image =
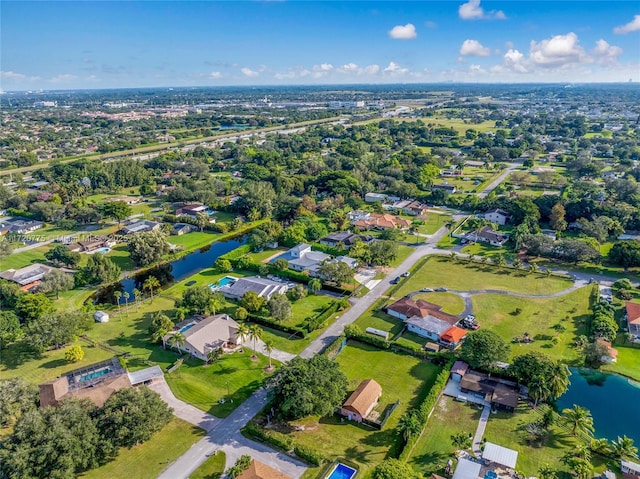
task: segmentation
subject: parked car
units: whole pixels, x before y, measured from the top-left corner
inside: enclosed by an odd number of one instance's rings
[[[407,276],[408,278],[410,273],[408,272],[404,272],[406,273],[402,273],[401,276],[406,278]]]
[[[440,287],[435,289],[436,292],[445,292],[449,290],[445,287]]]
[[[419,291],[424,292],[432,292],[435,291],[431,288],[423,288]]]
[[[398,284],[400,282],[401,278],[399,275],[398,277],[397,277],[390,281],[390,284]]]

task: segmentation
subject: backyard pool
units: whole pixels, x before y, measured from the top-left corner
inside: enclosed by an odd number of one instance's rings
[[[349,479],[353,478],[356,474],[357,470],[341,463],[338,463],[333,469],[330,474],[325,479]]]
[[[225,276],[218,281],[218,287],[222,287],[229,284],[232,284],[239,279],[231,276]]]
[[[111,250],[110,248],[106,247],[96,250],[96,253],[105,254],[109,253]]]
[[[94,379],[98,378],[111,372],[111,368],[104,368],[81,376],[78,381],[79,382],[83,382]]]
[[[191,328],[196,325],[195,321],[194,323],[191,323],[184,326],[179,330],[180,333],[184,333],[185,332]]]

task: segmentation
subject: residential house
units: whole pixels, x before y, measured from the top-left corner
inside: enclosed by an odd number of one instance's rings
[[[43,222],[20,217],[16,217],[6,220],[4,220],[0,227],[7,229],[7,233],[22,234],[26,234],[34,231],[44,226]]]
[[[302,243],[292,248],[288,251],[288,264],[290,269],[301,272],[309,270],[311,274],[315,273],[324,262],[330,260],[331,256],[325,253],[312,251],[310,245]]]
[[[370,218],[371,214],[372,213],[360,210],[356,210],[354,211],[350,211],[347,215],[348,220],[352,223],[362,220],[365,220]]]
[[[457,462],[456,468],[454,473],[452,479],[477,479],[482,476],[481,473],[482,464],[476,460],[467,459],[466,457],[460,457]]]
[[[378,229],[376,230],[395,229],[406,230],[410,227],[411,223],[410,221],[400,218],[390,214],[371,214],[366,218],[357,220],[352,223],[356,227],[364,229]]]
[[[195,231],[197,227],[193,225],[185,223],[174,223],[171,230],[170,234],[179,236],[185,234]]]
[[[17,283],[20,287],[21,290],[27,291],[31,291],[40,284],[45,275],[52,271],[54,268],[38,263],[35,263],[19,269],[11,269],[1,272],[0,273],[0,278]]]
[[[250,291],[255,292],[259,296],[269,300],[273,294],[285,294],[289,287],[285,284],[256,276],[252,276],[238,279],[234,282],[220,287],[219,291],[227,298],[236,300],[240,300],[244,294]]]
[[[451,369],[450,374],[451,379],[455,382],[460,382],[461,380],[469,369],[469,365],[465,362],[460,360],[456,360]]]
[[[462,377],[460,381],[460,390],[464,393],[468,393],[478,397],[491,404],[496,409],[512,412],[517,408],[519,395],[514,385],[509,384],[490,378],[487,374],[478,372],[473,370],[468,370]]]
[[[429,210],[428,206],[427,206],[416,200],[413,200],[403,207],[402,209],[405,214],[412,216],[426,216]]]
[[[128,205],[132,205],[137,204],[141,202],[143,198],[141,197],[135,196],[137,197],[131,196],[117,196],[115,197],[109,197],[104,199],[103,201],[109,202],[113,202],[120,201],[125,203]]]
[[[200,203],[190,203],[192,204],[185,205],[175,210],[175,215],[179,217],[184,216],[196,219],[199,214],[205,214],[209,218],[209,223],[215,223],[215,219],[210,217],[215,213],[209,207]]]
[[[464,236],[467,242],[480,242],[487,243],[493,246],[503,246],[509,239],[509,235],[497,232],[492,229],[489,226],[485,226],[480,229],[471,232]]]
[[[339,248],[342,244],[347,249],[352,246],[355,242],[360,241],[366,244],[370,243],[373,239],[373,237],[368,235],[365,236],[352,233],[348,231],[332,233],[323,238],[319,240],[319,243],[328,246],[335,248]]]
[[[243,471],[236,479],[292,479],[291,477],[257,460],[253,459],[248,468]]]
[[[370,203],[374,203],[393,202],[401,200],[399,197],[391,196],[385,194],[379,193],[375,193],[371,192],[365,194],[365,202]]]
[[[382,393],[382,388],[374,379],[367,379],[362,382],[343,404],[340,410],[340,414],[353,421],[360,422],[368,417],[378,403]]]
[[[99,407],[103,407],[107,399],[116,392],[122,389],[143,384],[147,385],[164,377],[163,373],[159,366],[155,366],[132,373],[128,373],[120,364],[116,357],[111,359],[73,370],[54,380],[39,385],[40,397],[40,407],[57,406],[63,400],[68,398],[87,399]]]
[[[74,243],[69,244],[68,247],[71,251],[75,252],[84,253],[92,253],[98,250],[105,248],[109,248],[115,245],[117,243],[115,241],[107,237],[103,236],[96,236],[87,240],[81,241]]]
[[[627,322],[627,327],[628,331],[634,339],[636,341],[640,341],[640,304],[638,303],[626,302],[626,314],[625,318]]]
[[[128,224],[122,227],[120,231],[121,234],[128,235],[145,232],[155,231],[159,230],[161,226],[160,223],[148,220],[139,220]]]
[[[330,261],[333,262],[342,262],[346,264],[349,268],[354,269],[358,266],[358,263],[356,259],[346,256],[338,256],[334,259]]]
[[[505,211],[501,209],[494,209],[484,213],[484,218],[490,221],[499,225],[503,226],[511,219],[511,215]]]
[[[238,323],[226,314],[217,314],[219,315],[209,316],[202,319],[199,317],[193,317],[177,324],[174,330],[163,337],[163,347],[169,345],[200,359],[206,362],[208,353],[217,349],[228,350],[232,350],[242,344],[243,338],[238,336]],[[172,339],[177,333],[181,334],[184,340],[182,344],[176,343]]]
[[[490,463],[497,464],[503,466],[512,470],[516,469],[518,455],[518,451],[511,449],[489,442],[485,442],[484,448],[482,452],[482,458],[485,464]]]
[[[446,184],[439,184],[437,185],[432,185],[431,188],[432,191],[437,190],[442,190],[450,194],[454,194],[457,190],[455,186]]]
[[[621,470],[625,479],[630,478],[640,478],[640,464],[626,460],[621,460]]]
[[[454,349],[459,345],[466,334],[466,331],[454,326],[459,320],[458,317],[449,314],[442,311],[440,306],[420,299],[414,300],[407,296],[399,300],[387,307],[387,314],[403,320],[406,325],[408,330],[423,337],[439,342],[445,346]]]
[[[404,322],[408,330],[422,337],[437,341],[444,332],[448,330],[452,325],[447,322],[429,314],[426,317],[414,316],[407,318]]]
[[[454,325],[449,328],[440,335],[440,342],[445,346],[450,349],[455,349],[462,343],[468,332],[467,330],[458,327]]]
[[[600,362],[604,364],[609,364],[613,363],[617,361],[618,351],[612,347],[612,343],[606,340],[599,338],[595,341],[597,345],[601,346],[606,350],[606,354],[603,354],[600,359]]]
[[[109,322],[110,316],[109,318],[109,314],[103,311],[96,311],[93,316],[95,321],[101,323],[105,323]]]

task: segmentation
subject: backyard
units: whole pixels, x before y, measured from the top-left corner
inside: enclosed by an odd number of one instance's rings
[[[409,355],[380,350],[371,346],[355,342],[350,342],[336,359],[349,381],[349,390],[345,394],[350,394],[362,380],[373,378],[381,385],[383,393],[380,402],[380,409],[399,400],[399,405],[381,431],[346,421],[336,415],[323,418],[312,417],[290,423],[287,428],[298,443],[318,449],[329,458],[343,457],[359,466],[365,478],[370,470],[399,448],[401,442],[396,429],[400,417],[411,407],[417,405],[428,393],[439,370],[437,366]]]

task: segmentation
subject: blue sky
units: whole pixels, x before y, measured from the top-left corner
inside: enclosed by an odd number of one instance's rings
[[[553,82],[640,81],[640,5],[634,1],[508,1],[462,0],[387,2],[349,1],[148,1],[136,2],[58,1],[40,2],[3,0],[1,4],[0,89],[7,90],[173,86],[442,82]]]

